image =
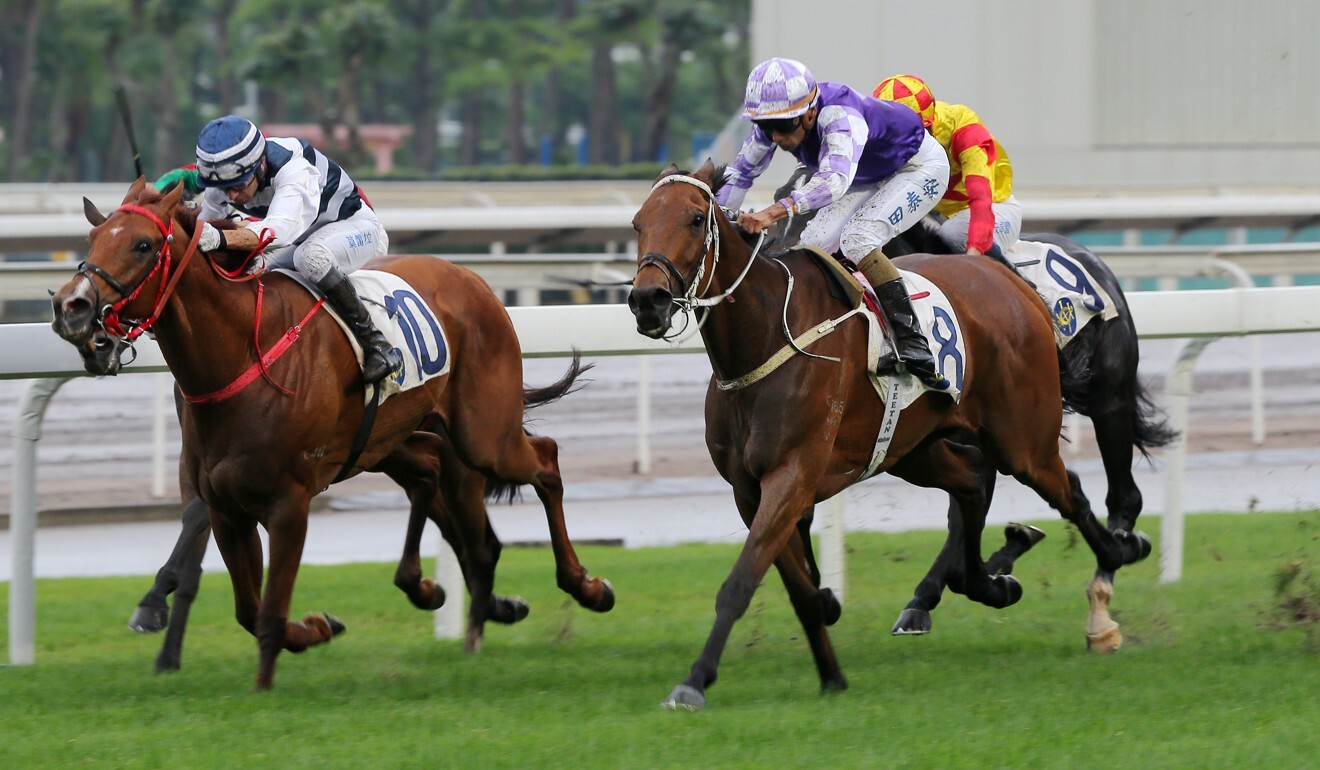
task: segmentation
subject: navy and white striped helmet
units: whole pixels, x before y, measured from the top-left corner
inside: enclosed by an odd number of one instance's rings
[[[244,183],[249,179],[259,166],[265,150],[265,138],[251,121],[235,115],[228,115],[211,121],[204,127],[199,136],[196,149],[196,166],[202,187],[228,188]]]

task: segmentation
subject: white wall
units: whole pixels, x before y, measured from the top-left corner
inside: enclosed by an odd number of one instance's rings
[[[1314,187],[1320,183],[1320,3],[1315,0],[1004,0],[944,0],[938,3],[900,3],[889,0],[820,0],[815,3],[753,0],[753,60],[782,55],[803,60],[819,79],[841,81],[867,92],[884,76],[906,72],[924,77],[940,100],[966,103],[979,113],[1012,157],[1019,191],[1034,188],[1175,187]]]

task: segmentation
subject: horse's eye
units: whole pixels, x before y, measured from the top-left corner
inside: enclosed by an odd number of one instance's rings
[[[706,221],[706,212],[702,212],[694,215],[691,224],[693,228],[698,228],[704,225]]]
[[[135,251],[141,254],[149,254],[152,250],[152,243],[146,239],[139,239],[134,246]]]

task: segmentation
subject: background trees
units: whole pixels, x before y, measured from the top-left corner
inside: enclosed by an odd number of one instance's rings
[[[427,178],[462,167],[518,165],[686,161],[697,143],[721,130],[736,112],[747,67],[748,0],[358,0],[329,4],[316,0],[0,0],[8,25],[0,26],[0,177],[8,181],[96,181],[132,177],[131,156],[114,106],[113,89],[119,83],[129,92],[145,168],[153,175],[190,159],[196,133],[208,119],[233,111],[266,123],[317,123],[325,135],[344,137],[326,148],[362,177],[372,175],[359,130],[366,123],[406,126],[408,142],[395,158],[398,176]]]

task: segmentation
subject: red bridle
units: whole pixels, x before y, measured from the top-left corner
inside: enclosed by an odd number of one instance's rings
[[[165,239],[150,269],[130,288],[126,287],[101,267],[85,261],[79,267],[78,272],[83,275],[94,274],[121,295],[119,300],[105,306],[101,312],[101,324],[108,334],[131,342],[150,329],[159,318],[166,302],[174,290],[185,266],[196,252],[201,228],[196,228],[185,252],[177,266],[173,265],[172,249],[174,224],[173,219],[167,224],[155,213],[136,204],[123,204],[115,212],[139,214],[146,217],[154,223]],[[125,307],[137,298],[147,284],[159,271],[160,275],[156,297],[150,314],[142,320],[123,320],[121,314]]]

